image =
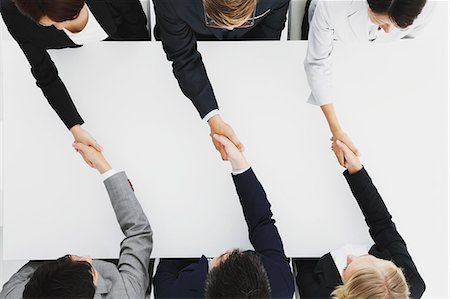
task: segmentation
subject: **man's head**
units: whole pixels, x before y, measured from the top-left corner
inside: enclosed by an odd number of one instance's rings
[[[413,24],[414,21],[421,12],[427,0],[368,0],[369,9],[369,16],[372,22],[388,33],[395,27],[404,29]]]
[[[386,298],[397,299],[408,299],[410,294],[408,286],[404,275],[401,269],[396,266],[393,262],[377,258],[371,255],[356,256],[350,255],[347,258],[347,265],[343,272],[343,280],[344,284],[336,288],[332,295],[336,299],[382,299]]]
[[[203,0],[205,15],[207,18],[207,26],[231,29],[237,28],[243,26],[247,27],[246,22],[250,21],[254,14],[255,13],[257,0]]]
[[[54,261],[47,262],[39,267],[34,273],[30,280],[26,285],[23,294],[23,298],[93,298],[95,292],[98,274],[92,265],[92,259],[86,256],[82,257],[78,256],[67,255]]]
[[[269,281],[264,267],[258,254],[253,251],[248,251],[242,252],[234,249],[228,251],[220,256],[213,259],[210,270],[207,276],[205,290],[205,298],[270,298],[271,294]]]
[[[39,24],[45,26],[51,26],[53,25],[60,30],[64,27],[65,23],[73,20],[77,18],[81,10],[85,4],[85,0],[13,0],[16,6],[23,15],[27,16]]]

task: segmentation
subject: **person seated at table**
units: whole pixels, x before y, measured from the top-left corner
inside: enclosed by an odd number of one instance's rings
[[[250,241],[255,250],[242,251],[234,248],[212,259],[208,259],[204,256],[196,260],[161,259],[154,277],[155,298],[292,298],[294,291],[294,282],[288,259],[285,255],[281,238],[275,225],[269,202],[262,186],[243,155],[235,145],[226,136],[214,134],[213,138],[223,146],[233,169],[232,176],[248,227]]]
[[[425,290],[425,283],[418,271],[407,249],[406,243],[397,230],[389,212],[366,170],[356,155],[342,142],[338,140],[333,144],[333,151],[341,150],[344,154],[346,171],[344,175],[368,225],[370,234],[375,244],[371,246],[359,245],[348,245],[333,251],[316,260],[309,261],[295,260],[298,271],[296,281],[302,298],[327,298],[332,297],[336,299],[352,298],[367,299],[380,299],[388,298],[395,299],[420,298]]]
[[[228,40],[279,40],[285,26],[287,11],[291,0],[238,0],[234,1],[222,0],[154,0],[156,18],[155,37],[161,40],[168,59],[172,61],[173,72],[185,96],[191,100],[203,120],[209,123],[211,134],[224,135],[234,143],[241,151],[244,147],[237,137],[231,126],[224,122],[219,113],[219,108],[200,53],[197,49],[197,41]],[[227,155],[222,144],[212,138],[214,146],[220,153],[222,159],[226,161]],[[251,76],[251,69],[248,74]]]
[[[89,146],[79,143],[74,143],[74,147],[90,166],[98,170],[102,177],[118,222],[125,237],[120,244],[120,255],[117,266],[109,262],[98,260],[93,260],[88,256],[67,255],[53,261],[45,262],[31,261],[14,274],[4,286],[0,294],[0,298],[4,299],[27,298],[92,298],[96,297],[107,298],[144,298],[149,287],[149,274],[150,254],[153,246],[152,231],[149,223],[134,193],[133,188],[125,172],[115,172],[100,152]]]
[[[333,103],[332,72],[332,57],[334,41],[351,42],[388,42],[417,36],[430,21],[434,4],[423,0],[378,0],[356,1],[330,1],[308,0],[305,11],[302,28],[302,39],[308,39],[308,48],[304,64],[311,92],[308,102],[321,107],[327,121],[332,134],[332,140],[342,140],[355,154],[359,155],[359,151],[341,127]],[[341,165],[345,164],[342,151],[337,149],[336,155]],[[375,83],[377,78],[370,78]],[[390,71],[387,65],[386,72]]]
[[[89,0],[0,0],[0,11],[7,28],[22,50],[31,65],[31,72],[50,105],[73,135],[75,141],[94,147],[101,152],[102,148],[90,134],[82,128],[84,122],[73,102],[69,93],[59,75],[56,67],[47,51],[49,49],[75,48],[89,43],[107,40],[149,40],[149,33],[146,26],[147,20],[139,0],[127,0],[119,1],[107,0],[103,1]]]

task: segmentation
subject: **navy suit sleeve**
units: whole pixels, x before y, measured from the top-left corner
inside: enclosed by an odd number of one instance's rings
[[[344,175],[348,182],[352,192],[355,197],[369,227],[369,232],[377,247],[380,251],[388,250],[395,264],[403,269],[407,280],[410,286],[411,298],[420,298],[425,290],[425,283],[419,273],[409,253],[405,242],[397,230],[391,215],[388,211],[381,197],[365,169],[364,168],[353,175],[345,170]]]
[[[271,263],[276,265],[276,276],[283,276],[286,283],[283,287],[282,293],[288,293],[292,296],[294,289],[292,277],[287,257],[285,255],[282,241],[276,226],[271,210],[271,206],[267,198],[265,191],[251,168],[244,173],[237,175],[233,175],[233,179],[238,193],[248,227],[250,240],[255,250],[265,259],[269,259]],[[271,285],[273,294],[278,294],[279,290],[274,290],[275,285]],[[269,278],[274,274],[268,273]]]
[[[218,106],[200,54],[197,49],[197,43],[194,32],[185,22],[178,17],[171,3],[166,0],[154,0],[157,23],[161,40],[168,59],[173,62],[173,72],[183,93],[191,100],[202,118],[213,110],[218,109]]]
[[[45,49],[35,44],[30,37],[32,36],[34,31],[39,28],[33,21],[22,15],[15,6],[11,0],[1,0],[1,14],[10,33],[17,42],[25,55],[31,66],[31,71],[36,81],[37,86],[41,89],[48,102],[69,130],[75,125],[84,123],[75,106],[64,84],[60,78],[56,67]]]

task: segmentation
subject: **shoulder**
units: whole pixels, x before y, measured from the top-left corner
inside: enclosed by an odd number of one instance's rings
[[[18,15],[20,13],[12,0],[0,0],[0,10],[1,14],[5,20],[5,22],[13,17]]]

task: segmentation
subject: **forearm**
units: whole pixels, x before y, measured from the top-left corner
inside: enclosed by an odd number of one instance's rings
[[[372,181],[364,167],[358,173],[350,174],[347,170],[343,173],[359,206],[364,216],[371,235],[376,244],[385,249],[392,241],[403,241],[403,240],[397,231],[395,225],[392,220],[392,217]]]
[[[337,132],[342,131],[341,127],[339,123],[337,115],[335,111],[334,106],[333,104],[327,104],[320,106],[323,113],[326,119],[331,132],[334,134]]]
[[[121,243],[121,247],[118,268],[121,274],[127,289],[136,291],[137,293],[129,297],[140,297],[144,294],[149,282],[149,275],[148,270],[153,241],[151,228],[147,218],[140,205],[137,199],[125,173],[121,172],[112,176],[104,181],[106,187],[118,222],[125,237]]]

